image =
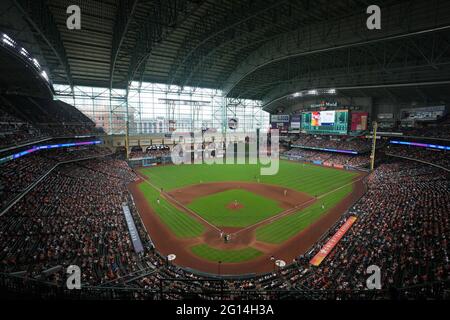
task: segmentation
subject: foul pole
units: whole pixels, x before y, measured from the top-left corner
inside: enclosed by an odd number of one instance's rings
[[[129,114],[128,97],[129,91],[127,86],[126,95],[126,102],[125,100],[126,106],[126,122],[125,139],[126,157],[127,162],[129,159]]]
[[[376,141],[377,127],[377,123],[375,120],[373,123],[373,134],[372,147],[370,159],[371,161],[370,166],[370,170],[372,171],[374,170],[374,166],[376,150]]]

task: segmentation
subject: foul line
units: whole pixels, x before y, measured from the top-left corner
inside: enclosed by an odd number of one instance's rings
[[[297,205],[282,212],[274,216],[260,221],[252,225],[246,227],[234,233],[230,234],[233,238],[239,234],[250,229],[252,229],[268,222],[273,222],[296,212],[300,209],[302,209],[308,204],[317,200],[319,200],[339,190],[348,186],[356,183],[364,179],[366,177],[364,176],[356,180],[350,182],[330,191],[319,196]],[[167,193],[163,191],[162,194],[169,198],[180,206],[184,209],[188,211],[197,218],[201,220],[208,225],[220,233],[222,230],[217,227],[206,220],[191,209],[186,207],[173,197]],[[156,187],[149,181],[145,178],[141,176],[141,178],[153,188],[159,192],[160,192],[160,188]]]
[[[250,226],[248,226],[232,234],[234,236],[238,235],[240,233],[248,230],[263,224],[267,222],[273,222],[279,219],[289,215],[297,211],[303,207],[311,202],[322,199],[328,195],[333,193],[347,186],[358,182],[364,179],[365,178],[364,176],[356,180],[350,182],[330,191],[317,197],[297,205],[282,212],[272,217],[265,219],[254,224]]]
[[[169,195],[169,194],[165,192],[161,192],[159,188],[154,185],[149,181],[145,178],[141,176],[146,183],[148,184],[157,191],[159,192],[168,198],[184,209],[189,212],[197,218],[201,220],[208,225],[220,233],[223,231],[206,220],[194,211],[191,209],[186,207],[173,197]],[[164,207],[167,209],[166,205]]]

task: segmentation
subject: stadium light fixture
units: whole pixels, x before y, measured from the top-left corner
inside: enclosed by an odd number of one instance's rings
[[[327,94],[333,95],[336,94],[336,89],[332,88],[333,89],[316,89],[306,90],[298,92],[291,94],[291,97],[294,98],[302,97],[312,95],[316,96],[320,94],[324,95]]]
[[[15,45],[13,41],[8,38],[4,37],[3,37],[2,41],[8,45],[12,47],[15,47]]]
[[[29,57],[29,54],[27,50],[23,48],[21,48],[20,53],[25,56],[28,57]]]
[[[6,44],[12,47],[16,47],[16,43],[12,38],[7,35],[8,34],[3,33],[2,37],[2,41]]]
[[[3,32],[1,41],[11,47],[15,48],[19,53],[33,63],[33,64],[40,72],[42,68],[39,62],[35,57],[34,59],[26,49],[22,47],[18,47],[16,42],[10,37],[6,34],[4,33]],[[39,74],[48,82],[49,82],[49,78],[47,72],[43,71]]]
[[[41,75],[48,83],[49,79],[47,73],[44,71],[43,72],[42,70]]]
[[[10,42],[15,43],[15,42],[12,38],[7,35],[8,34],[3,33],[3,39],[9,40]]]
[[[41,67],[38,61],[36,60],[38,59],[33,58],[32,61],[35,66],[39,69],[41,68]]]

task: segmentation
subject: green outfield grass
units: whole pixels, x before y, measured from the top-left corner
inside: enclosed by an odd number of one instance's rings
[[[139,190],[143,193],[147,201],[161,219],[177,237],[184,238],[195,237],[200,235],[203,233],[204,229],[203,225],[190,216],[180,211],[164,199],[160,197],[159,192],[152,187],[147,183],[144,182],[139,185]],[[158,197],[160,200],[160,204],[157,204]]]
[[[203,259],[215,262],[221,261],[224,263],[234,263],[243,262],[247,261],[252,260],[262,255],[260,251],[250,247],[238,250],[222,250],[213,248],[205,244],[202,244],[191,247],[192,252]]]
[[[279,244],[291,238],[316,221],[331,208],[337,205],[345,197],[352,192],[353,187],[352,185],[348,185],[337,191],[325,196],[312,205],[294,214],[282,218],[268,225],[263,226],[256,229],[256,234],[257,240],[265,242]],[[324,205],[324,209],[322,209],[322,205]]]
[[[245,190],[233,189],[202,197],[196,199],[187,206],[213,225],[221,227],[245,227],[256,223],[267,218],[277,214],[283,210],[275,200],[268,199]],[[235,210],[231,210],[226,206],[236,201],[245,207]]]
[[[260,176],[261,165],[198,165],[162,166],[140,169],[141,173],[149,178],[150,182],[158,188],[162,188],[166,191],[207,182],[236,181],[257,182],[283,186],[305,193],[313,197],[321,197],[316,203],[293,214],[256,229],[257,240],[268,243],[279,244],[287,241],[323,216],[330,209],[336,205],[352,192],[353,185],[352,180],[359,174],[355,172],[281,160],[278,174],[271,176]],[[245,190],[234,189],[196,199],[188,206],[194,211],[215,226],[239,227],[249,226],[283,211],[274,200],[266,199]],[[179,211],[169,203],[162,199],[160,207],[156,206],[156,198],[160,193],[144,182],[140,187],[150,204],[168,227],[179,237],[193,237],[202,234],[204,230],[200,223],[183,212]],[[192,252],[205,259],[213,261],[240,262],[253,259],[262,253],[251,247],[241,250],[219,250],[203,244],[191,248]],[[236,200],[245,206],[237,211],[227,209],[226,205]]]
[[[312,196],[324,194],[341,186],[349,182],[358,174],[354,172],[322,167],[309,164],[305,164],[281,160],[279,170],[277,174],[272,176],[260,176],[261,165],[240,164],[230,165],[206,165],[208,164],[162,166],[140,169],[141,173],[149,177],[153,184],[159,187],[163,187],[167,191],[204,182],[235,181],[242,181],[255,182],[258,178],[261,183],[265,183],[284,186],[299,191],[304,192]]]

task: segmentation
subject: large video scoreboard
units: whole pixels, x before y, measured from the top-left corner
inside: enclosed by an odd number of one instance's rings
[[[306,112],[302,113],[302,131],[305,131],[306,133],[319,134],[343,134],[343,135],[348,133],[348,127],[349,115],[348,110],[332,110],[328,111],[318,111]]]

